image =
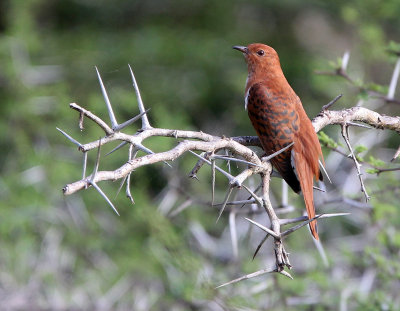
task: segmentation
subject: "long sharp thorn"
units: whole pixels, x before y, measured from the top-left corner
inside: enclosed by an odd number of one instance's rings
[[[62,130],[58,128],[55,128],[60,132],[68,139],[73,143],[79,147],[80,148],[82,146],[78,141],[74,139],[69,135]]]
[[[94,170],[92,174],[91,181],[93,182],[97,173],[99,165],[100,159],[101,142],[101,137],[99,140],[99,144],[97,154]]]
[[[291,143],[278,151],[268,156],[263,158],[266,161],[268,161],[278,155],[283,152],[289,148],[294,145],[294,142]]]
[[[325,175],[328,179],[331,184],[332,182],[322,162],[320,161],[322,160],[318,160],[319,162],[320,167],[323,171]]]
[[[252,260],[254,260],[259,251],[266,240],[267,240],[270,235],[268,234],[265,235],[265,236],[259,244],[256,249],[252,258]]]
[[[217,218],[216,223],[218,222],[226,206],[228,200],[233,190],[233,187],[230,187],[228,191],[224,201],[220,210],[219,214]]]
[[[233,255],[234,259],[237,259],[238,257],[238,244],[236,226],[236,213],[233,211],[231,211],[229,215],[229,226],[231,238]]]
[[[127,179],[127,177],[129,174],[123,178],[121,182],[119,187],[115,196],[116,199],[121,190],[124,184]]]
[[[116,127],[115,127],[114,131],[119,131],[135,122],[136,121],[138,120],[145,114],[150,110],[150,108],[145,111],[125,122],[121,124]]]
[[[137,145],[137,148],[149,154],[154,154],[154,152],[148,148],[143,145]],[[169,162],[164,161],[163,160],[164,164],[165,164],[171,168],[173,167],[168,163]]]
[[[83,159],[83,171],[82,178],[83,180],[86,176],[87,163],[87,159],[88,155],[87,152],[84,152]]]
[[[231,167],[230,162],[228,159],[227,164],[229,174],[231,174]],[[226,150],[226,154],[229,159],[228,154],[229,156],[228,150]]]
[[[389,100],[394,99],[395,92],[398,81],[398,80],[400,73],[400,56],[397,60],[394,71],[393,72],[387,96]]]
[[[99,72],[97,66],[95,66],[95,67],[99,81],[102,92],[107,108],[108,111],[112,129],[116,128],[118,125],[108,96],[107,92],[105,88]]]
[[[273,236],[274,238],[278,239],[281,237],[275,233],[275,232],[268,228],[250,219],[245,217],[246,220],[255,225],[267,233]]]
[[[100,194],[107,202],[112,208],[117,215],[120,216],[120,215],[115,207],[109,199],[101,189],[101,188],[97,186],[97,184],[91,181],[90,182],[90,183]]]
[[[215,195],[215,161],[211,161],[212,165],[211,165],[212,181],[212,201],[211,205],[213,206],[214,205]]]
[[[132,204],[135,204],[135,202],[131,194],[130,185],[130,180],[131,174],[129,173],[127,178],[126,191],[126,196],[128,197]]]
[[[359,123],[348,121],[347,124],[353,126],[365,128],[369,129],[373,129],[372,127]]]
[[[324,249],[323,245],[320,240],[313,239],[314,244],[316,247],[323,262],[325,267],[329,267],[329,262]],[[310,234],[311,234],[311,230],[309,229]]]
[[[280,219],[280,222],[279,222],[281,226],[290,224],[303,221],[307,221],[308,219],[308,217],[306,216],[302,216],[300,217],[289,219]],[[346,216],[352,214],[350,213],[331,213],[329,214],[325,214],[317,215],[315,216],[320,218],[319,219],[335,217],[342,216]]]
[[[262,185],[261,184],[254,190],[254,194],[258,193],[256,192],[259,191],[261,189]],[[250,195],[251,196],[246,199],[249,200],[254,196]],[[242,205],[241,208],[245,205],[246,205],[246,203]]]
[[[250,193],[251,197],[253,197],[259,205],[261,208],[263,205],[263,203],[257,195],[246,186],[244,185],[242,185],[243,188]]]
[[[242,205],[241,207],[242,207],[247,204],[252,204],[257,202],[253,199],[250,200],[246,200],[234,201],[227,202],[226,206]],[[222,203],[220,203],[212,205],[217,207],[222,205]]]
[[[263,269],[256,272],[251,273],[238,278],[223,284],[216,287],[215,289],[216,289],[229,285],[236,283],[243,280],[252,278],[265,274],[274,272],[278,272],[277,271],[274,267],[274,269]]]
[[[326,191],[324,189],[314,186],[313,185],[313,189],[320,191],[325,193]]]
[[[234,179],[233,176],[228,173],[216,165],[215,168],[217,170],[222,173],[225,177],[227,177],[229,181],[233,180]],[[196,153],[191,150],[187,150],[191,153],[208,164],[211,165],[211,161],[208,160],[200,155]]]
[[[348,51],[346,51],[343,56],[342,59],[341,70],[345,72],[347,69],[348,64],[350,55],[350,52]]]
[[[238,162],[246,164],[253,166],[263,167],[257,164],[240,159],[233,158],[224,156],[219,156],[215,155],[214,157],[213,155],[213,158],[218,159],[222,159],[222,160]]]
[[[131,174],[130,172],[127,176],[126,191],[125,190],[126,197],[130,200],[132,204],[135,204],[135,202],[132,196],[130,188]],[[131,160],[135,158],[136,158],[137,153],[137,149],[133,147],[132,143],[129,147],[128,159]]]
[[[136,96],[137,96],[138,106],[140,113],[146,112],[145,111],[145,110],[141,96],[135,77],[132,69],[130,65],[128,65],[129,67],[132,79],[133,86],[135,90]],[[153,127],[151,127],[146,114],[142,115],[142,129],[149,129]]]
[[[278,273],[283,275],[293,280],[293,278],[290,273],[284,270],[280,271],[277,271]]]
[[[282,188],[281,195],[281,203],[282,207],[284,207],[288,206],[288,185],[285,180],[282,180],[281,183]]]
[[[118,150],[127,144],[129,143],[125,141],[121,143],[116,147],[109,152],[108,153],[107,152],[105,156],[107,156],[114,152]]]
[[[299,229],[308,224],[314,220],[319,218],[323,215],[318,215],[301,223],[287,230],[282,233],[281,234],[282,237],[284,237],[290,234]]]

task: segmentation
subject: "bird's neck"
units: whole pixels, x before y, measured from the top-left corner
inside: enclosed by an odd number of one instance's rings
[[[279,85],[283,86],[287,84],[288,83],[280,67],[278,68],[274,68],[273,70],[269,70],[264,68],[261,68],[264,70],[254,70],[251,68],[249,68],[249,73],[247,78],[246,85],[245,94],[248,94],[247,93],[251,86],[252,86],[257,83],[262,83],[268,87],[270,85],[279,86]]]

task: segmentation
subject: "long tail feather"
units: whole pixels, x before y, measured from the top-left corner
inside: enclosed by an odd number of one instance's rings
[[[313,197],[313,173],[311,168],[302,154],[295,151],[294,153],[294,157],[296,170],[302,191],[306,207],[307,212],[309,219],[315,217],[315,211]],[[314,220],[309,224],[312,235],[317,240],[319,239],[316,220]]]

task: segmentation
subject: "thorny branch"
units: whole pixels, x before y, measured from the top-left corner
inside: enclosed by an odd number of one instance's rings
[[[105,133],[104,137],[85,144],[80,143],[62,130],[58,129],[64,136],[77,146],[83,154],[84,163],[82,179],[66,185],[63,189],[64,195],[69,195],[92,186],[97,190],[118,215],[117,210],[97,184],[101,181],[109,181],[122,180],[121,188],[126,180],[126,195],[134,203],[130,190],[130,179],[133,171],[141,167],[161,162],[173,161],[188,152],[201,151],[206,155],[193,154],[199,159],[190,176],[195,177],[196,173],[206,163],[212,167],[213,189],[215,185],[215,172],[219,170],[229,181],[229,188],[218,217],[222,214],[226,205],[258,204],[260,208],[265,210],[270,220],[270,227],[268,228],[250,219],[246,219],[265,232],[266,236],[257,248],[256,253],[270,234],[274,239],[274,247],[276,263],[276,268],[262,270],[221,285],[228,285],[252,277],[271,272],[278,272],[291,278],[290,274],[283,269],[291,267],[288,255],[283,245],[283,239],[311,221],[306,218],[279,219],[269,199],[269,185],[272,169],[269,160],[290,146],[288,146],[269,157],[260,159],[248,146],[261,146],[256,136],[221,137],[204,133],[200,131],[187,131],[183,130],[155,128],[150,125],[140,94],[133,72],[130,67],[133,85],[138,101],[140,114],[122,124],[118,124],[105,88],[100,75],[96,69],[110,119],[111,127],[99,117],[75,103],[70,104],[71,108],[79,112],[79,127],[83,130],[83,118],[86,117],[98,125]],[[339,96],[323,108],[312,121],[314,127],[317,132],[328,125],[340,125],[344,131],[343,135],[356,163],[360,180],[364,194],[368,197],[361,176],[358,164],[348,140],[347,127],[358,123],[366,124],[375,128],[392,130],[400,134],[400,117],[392,117],[383,115],[363,107],[355,107],[339,111],[327,110],[341,97]],[[99,171],[100,153],[100,147],[114,141],[120,142],[119,146],[112,151],[112,153],[128,143],[129,150],[126,162],[118,168],[112,171]],[[156,136],[174,138],[178,143],[169,150],[156,153],[144,146],[145,139]],[[215,159],[227,161],[239,161],[247,165],[236,177],[216,165]],[[260,197],[243,183],[247,178],[258,173],[262,180]],[[250,195],[248,200],[234,203],[228,201],[234,187],[244,188]],[[97,148],[97,159],[92,174],[86,176],[86,168],[88,152]],[[133,135],[122,133],[122,129],[140,119],[143,126]],[[234,226],[236,214],[236,208],[229,209],[230,217],[230,224]],[[301,221],[301,223],[281,233],[281,226]],[[312,219],[341,216],[345,214],[328,214],[316,216]],[[136,157],[139,150],[144,151],[146,155]],[[233,157],[225,157],[225,151],[229,151]],[[235,228],[231,228],[232,237],[236,236]],[[212,202],[214,202],[214,190],[212,191]]]

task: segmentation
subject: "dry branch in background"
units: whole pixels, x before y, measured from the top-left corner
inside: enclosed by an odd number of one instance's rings
[[[73,143],[78,146],[79,151],[83,152],[83,174],[81,179],[66,185],[63,189],[64,195],[69,195],[92,186],[98,191],[118,215],[117,210],[110,200],[97,184],[101,181],[109,181],[122,180],[121,188],[125,184],[127,197],[134,203],[130,190],[130,179],[134,170],[144,166],[162,162],[171,165],[167,161],[173,161],[188,152],[193,153],[197,162],[191,173],[192,178],[196,176],[196,172],[205,164],[210,165],[212,169],[212,202],[214,198],[215,176],[217,170],[229,180],[229,187],[224,201],[221,205],[219,217],[225,211],[230,213],[231,234],[234,249],[236,245],[235,217],[243,212],[236,213],[232,206],[250,204],[256,204],[268,214],[271,226],[267,227],[250,219],[245,218],[254,225],[265,232],[266,236],[257,249],[255,255],[268,236],[273,237],[276,263],[274,268],[259,271],[224,284],[231,284],[241,280],[271,272],[277,272],[292,277],[284,268],[291,268],[288,255],[284,248],[282,239],[312,221],[303,217],[292,219],[280,219],[269,200],[269,182],[272,170],[269,160],[285,149],[283,149],[267,158],[260,158],[249,146],[261,146],[257,136],[221,137],[197,131],[188,131],[176,129],[165,129],[152,127],[148,120],[137,83],[131,68],[129,67],[139,106],[139,114],[126,122],[119,124],[115,117],[111,103],[99,73],[96,69],[101,88],[109,115],[111,126],[93,113],[72,102],[69,107],[79,112],[79,127],[83,129],[83,118],[86,117],[98,125],[104,131],[105,136],[88,143],[82,144],[74,139],[62,130],[57,129]],[[340,125],[343,130],[343,135],[352,157],[356,165],[362,188],[366,198],[368,198],[363,182],[360,166],[352,150],[347,131],[349,126],[360,126],[367,125],[377,129],[385,129],[394,131],[400,134],[400,117],[385,116],[363,107],[357,107],[336,111],[327,109],[341,96],[339,96],[323,108],[312,121],[314,127],[317,132],[329,125]],[[129,145],[129,149],[126,162],[118,168],[112,171],[99,171],[100,153],[101,146],[115,141],[121,142],[119,146],[112,151],[112,153],[125,145]],[[146,139],[156,136],[174,139],[177,143],[172,149],[161,152],[155,153],[144,145]],[[236,177],[216,165],[215,159],[221,159],[227,161],[239,161],[248,165]],[[233,188],[241,188],[249,193],[249,199],[245,201],[228,202]],[[250,177],[257,174],[261,175],[261,194],[257,195],[258,189],[252,190],[243,183]],[[93,172],[87,176],[87,155],[90,150],[97,150],[97,156]],[[122,129],[141,119],[142,126],[134,135],[122,133]],[[301,223],[282,232],[281,226],[297,222]],[[346,215],[344,214],[326,214],[316,216],[316,218],[323,218]],[[138,150],[142,151],[147,154],[137,158]],[[201,156],[193,151],[205,152]],[[226,151],[230,151],[230,156],[226,156]],[[228,205],[232,207],[225,210]],[[398,156],[398,151],[394,157]],[[250,210],[246,211],[251,214]]]

